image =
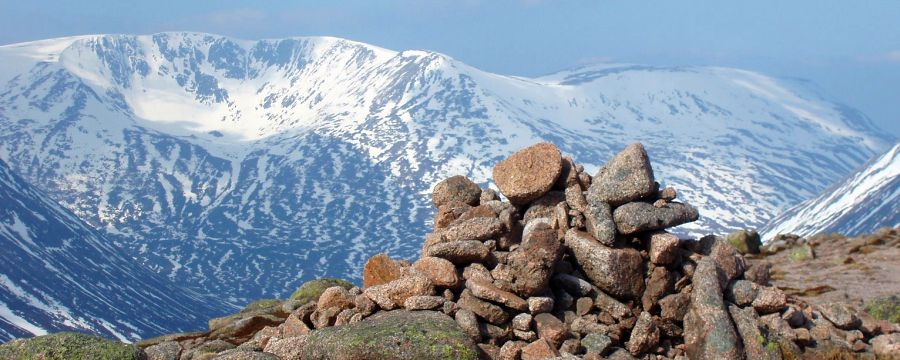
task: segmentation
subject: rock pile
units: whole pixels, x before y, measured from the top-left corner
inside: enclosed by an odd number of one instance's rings
[[[453,319],[458,328],[431,331],[433,338],[456,339],[441,350],[444,358],[482,357],[491,359],[612,358],[768,359],[861,354],[891,354],[900,344],[897,325],[876,321],[839,304],[815,307],[795,301],[768,283],[766,269],[748,269],[742,254],[725,238],[710,236],[697,240],[682,240],[665,229],[699,219],[696,207],[676,201],[677,192],[671,187],[660,189],[643,145],[633,143],[609,161],[593,176],[551,144],[543,143],[523,149],[497,164],[493,171],[494,182],[508,201],[502,201],[494,190],[484,189],[462,175],[449,178],[434,186],[433,201],[437,209],[432,231],[424,240],[421,257],[412,263],[379,254],[369,260],[363,270],[364,289],[343,284],[326,288],[313,302],[283,302],[267,312],[251,311],[246,315],[225,318],[199,340],[167,338],[143,344],[152,359],[166,346],[179,348],[178,354],[192,354],[190,349],[214,340],[240,345],[217,356],[278,356],[283,359],[366,358],[359,346],[367,341],[349,337],[326,349],[323,344],[335,343],[333,335],[358,326],[367,337],[372,334],[369,316],[384,324],[386,316],[394,316],[397,326],[407,324],[411,314],[427,312],[427,317]],[[410,356],[410,352],[380,353],[379,358]],[[398,351],[410,350],[405,344],[411,337],[403,330],[407,340],[396,341]],[[758,237],[750,242],[755,252],[758,248]]]

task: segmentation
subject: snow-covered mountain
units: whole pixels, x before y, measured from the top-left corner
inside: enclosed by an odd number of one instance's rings
[[[702,67],[665,68],[623,64],[587,66],[537,78],[512,77],[483,72],[442,54],[417,50],[397,52],[347,40],[326,37],[249,41],[197,33],[164,33],[145,36],[97,35],[0,46],[0,156],[25,177],[150,267],[176,280],[234,300],[285,295],[305,279],[323,275],[357,278],[365,258],[382,250],[405,258],[417,253],[433,211],[427,194],[434,183],[449,175],[466,174],[486,185],[492,165],[516,149],[543,140],[551,141],[592,171],[631,141],[644,142],[659,178],[678,189],[680,197],[701,208],[701,220],[682,230],[694,233],[718,232],[748,226],[760,226],[783,210],[818,193],[894,142],[856,111],[823,98],[806,83],[777,79],[738,69]]]
[[[789,209],[775,219],[761,231],[764,239],[770,239],[776,235],[790,233],[806,236],[822,233],[839,233],[850,236],[872,233],[879,228],[900,226],[900,142],[885,153],[872,159],[858,170],[824,191],[818,196]]]
[[[0,341],[60,331],[76,331],[93,333],[128,341],[180,330],[195,330],[203,328],[208,317],[226,312],[231,307],[213,298],[203,297],[174,285],[167,279],[141,266],[113,246],[110,241],[12,172],[4,162],[0,161],[0,277]]]

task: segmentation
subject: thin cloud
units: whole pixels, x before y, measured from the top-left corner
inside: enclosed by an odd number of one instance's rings
[[[206,16],[206,20],[211,24],[218,25],[230,25],[252,23],[261,22],[267,18],[267,14],[263,11],[255,9],[236,9],[232,10],[221,11],[212,13]]]

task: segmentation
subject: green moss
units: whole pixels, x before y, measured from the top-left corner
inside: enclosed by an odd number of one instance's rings
[[[317,301],[320,295],[328,288],[336,286],[340,286],[349,289],[353,287],[353,284],[344,280],[331,278],[324,278],[309,281],[300,286],[291,296],[289,300],[297,300],[306,303],[313,301]]]
[[[394,311],[379,315],[361,322],[319,330],[310,334],[306,344],[315,344],[305,349],[304,359],[327,359],[329,354],[339,353],[346,354],[349,359],[364,355],[368,358],[389,359],[425,358],[430,359],[478,359],[477,349],[471,341],[461,330],[453,319],[436,312],[419,312]]]
[[[17,360],[35,359],[50,360],[90,360],[95,359],[118,360],[125,360],[142,359],[143,352],[136,346],[89,335],[77,333],[58,333],[50,335],[12,341],[0,346],[0,359]]]
[[[900,296],[895,295],[889,296],[877,298],[870,300],[864,305],[864,310],[873,317],[880,320],[885,320],[894,323],[900,323]]]
[[[244,313],[268,309],[281,306],[284,302],[283,300],[275,299],[260,299],[262,300],[257,300],[247,305],[240,313]]]

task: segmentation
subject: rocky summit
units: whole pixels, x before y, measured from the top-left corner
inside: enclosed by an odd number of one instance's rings
[[[592,176],[552,144],[542,143],[520,150],[499,163],[493,171],[499,191],[483,189],[466,177],[455,176],[435,185],[432,198],[437,210],[432,231],[424,238],[420,259],[395,259],[384,253],[372,257],[363,269],[364,288],[332,279],[317,280],[303,285],[290,300],[264,300],[248,305],[241,313],[212,320],[208,331],[167,335],[137,343],[148,359],[577,359],[748,359],[851,358],[892,359],[900,355],[900,327],[843,303],[812,305],[769,284],[768,267],[749,261],[760,251],[758,235],[752,232],[735,233],[728,237],[708,236],[698,239],[681,239],[665,229],[698,220],[698,209],[676,199],[677,190],[657,184],[648,155],[641,144],[629,145]]]

